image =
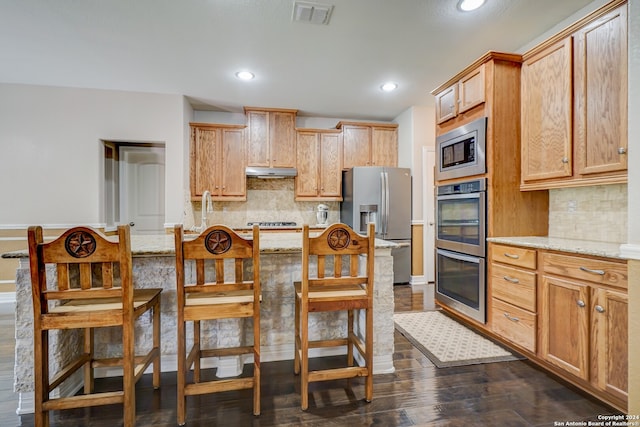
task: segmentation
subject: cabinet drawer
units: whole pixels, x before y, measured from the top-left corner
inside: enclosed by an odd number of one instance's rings
[[[574,279],[583,280],[605,285],[614,286],[620,288],[627,289],[627,266],[625,262],[621,263],[581,257],[564,255],[552,253],[544,253],[542,258],[543,260],[543,268],[546,273],[570,277]]]
[[[536,311],[536,273],[517,269],[496,264],[491,264],[492,275],[491,280],[493,297],[512,304],[521,308],[534,312]]]
[[[530,269],[536,269],[536,250],[495,244],[491,244],[491,251],[492,261],[499,262]]]
[[[492,328],[495,333],[517,344],[530,351],[535,353],[536,349],[536,315],[494,298],[493,300],[492,319]]]

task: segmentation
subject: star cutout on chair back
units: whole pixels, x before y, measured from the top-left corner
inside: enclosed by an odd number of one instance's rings
[[[214,230],[207,235],[205,239],[205,245],[208,251],[213,254],[216,255],[222,254],[226,252],[231,248],[232,242],[231,236],[226,232],[222,230]]]
[[[337,228],[329,233],[327,240],[328,245],[334,250],[340,250],[345,248],[349,245],[350,241],[350,236],[347,230],[343,228]]]
[[[90,256],[96,249],[96,242],[94,237],[90,234],[84,231],[75,231],[68,236],[65,241],[65,248],[70,255],[76,258],[82,258]]]

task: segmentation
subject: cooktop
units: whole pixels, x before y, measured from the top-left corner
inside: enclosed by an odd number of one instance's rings
[[[297,226],[297,222],[287,221],[274,221],[272,222],[268,221],[264,221],[256,222],[258,221],[254,222],[249,222],[248,221],[247,226],[252,226],[256,224],[260,227],[293,227]]]

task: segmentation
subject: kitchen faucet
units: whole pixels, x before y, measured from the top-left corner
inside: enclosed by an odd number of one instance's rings
[[[201,212],[201,225],[197,231],[201,232],[205,230],[207,226],[207,213],[213,212],[213,205],[210,191],[206,190],[202,193]]]

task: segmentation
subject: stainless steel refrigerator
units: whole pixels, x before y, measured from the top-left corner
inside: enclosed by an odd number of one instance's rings
[[[392,250],[394,266],[394,284],[410,282],[411,269],[411,171],[407,168],[379,167],[370,167],[362,166],[343,171],[342,186],[341,221],[361,233],[366,233],[366,227],[369,222],[375,222],[376,237],[382,239],[401,244],[400,248]]]

